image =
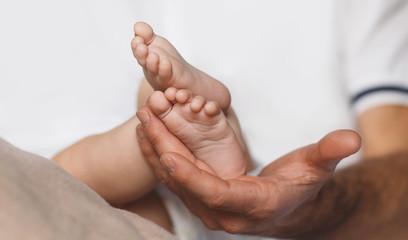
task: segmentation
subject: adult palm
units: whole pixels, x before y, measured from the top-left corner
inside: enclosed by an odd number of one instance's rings
[[[171,134],[163,124],[151,111],[148,107],[143,107],[138,111],[138,116],[144,126],[138,126],[137,131],[142,152],[160,180],[179,196],[189,209],[196,215],[211,229],[223,230],[232,233],[281,237],[288,237],[305,236],[314,229],[308,228],[306,223],[313,220],[313,216],[319,196],[319,191],[328,178],[332,175],[339,161],[344,158],[356,152],[360,147],[360,138],[358,134],[349,130],[339,130],[328,134],[317,143],[306,146],[289,153],[266,166],[258,176],[241,176],[234,179],[222,179],[215,175],[213,170],[201,160],[195,158],[191,153],[175,136]]]

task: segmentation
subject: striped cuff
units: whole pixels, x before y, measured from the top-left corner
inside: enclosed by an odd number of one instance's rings
[[[380,86],[372,88],[367,89],[356,94],[352,97],[351,102],[351,106],[353,110],[357,115],[371,108],[382,105],[404,105],[408,106],[408,88],[400,86],[386,85],[388,86]]]

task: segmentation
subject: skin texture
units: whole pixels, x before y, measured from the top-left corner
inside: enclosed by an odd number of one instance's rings
[[[136,126],[140,123],[138,118],[135,116],[110,131],[100,134],[89,136],[77,142],[63,150],[53,157],[53,160],[71,174],[89,186],[113,206],[122,208],[141,215],[146,218],[153,221],[171,232],[171,222],[166,210],[161,202],[157,200],[157,196],[144,196],[154,189],[158,182],[151,168],[145,160],[139,148],[135,132]],[[249,152],[242,135],[238,121],[233,110],[230,108],[224,113],[232,129],[234,129],[237,139],[246,160],[246,169],[251,170],[253,167]],[[145,79],[139,89],[138,100],[139,106],[144,105],[149,97],[154,91]]]
[[[407,239],[408,232],[405,226],[408,224],[408,208],[406,204],[408,197],[408,186],[407,182],[408,162],[408,152],[368,159],[355,165],[337,172],[323,187],[314,203],[310,208],[311,213],[315,212],[319,208],[326,209],[326,211],[317,211],[318,215],[314,215],[312,227],[309,231],[307,239]],[[300,233],[299,238],[303,237]]]
[[[191,92],[184,89],[180,90],[173,88],[169,88],[165,92],[157,91],[151,95],[147,104],[166,126],[168,130],[184,143],[194,156],[203,160],[216,172],[217,176],[225,179],[232,178],[246,174],[246,159],[232,127],[216,102],[212,101],[207,101],[203,96],[193,96]]]
[[[385,105],[370,109],[362,113],[358,118],[358,129],[363,138],[363,152],[366,159],[374,159],[378,157],[391,155],[395,153],[408,151],[408,107],[397,105]]]
[[[155,137],[159,132],[148,126],[137,130],[141,147],[154,170],[145,163],[139,150],[134,132],[139,122],[136,116],[109,132],[88,137],[69,147],[55,156],[54,160],[72,174],[91,187],[114,206],[122,207],[135,212],[142,211],[144,216],[155,221],[165,219],[169,221],[159,223],[170,229],[171,224],[161,203],[152,194],[142,199],[157,183],[153,173],[179,195],[195,214],[199,216],[211,229],[222,229],[234,233],[245,233],[262,235],[316,239],[365,239],[406,239],[404,229],[407,213],[403,203],[407,201],[406,172],[408,141],[408,112],[405,106],[384,106],[367,111],[358,117],[359,129],[363,139],[364,161],[334,174],[334,169],[338,161],[357,150],[360,144],[359,138],[354,132],[346,131],[334,132],[323,138],[320,142],[297,150],[268,165],[258,177],[243,176],[225,181],[215,176],[213,169],[203,162],[197,159],[177,140],[168,135],[166,144],[162,139]],[[191,79],[213,79],[187,64],[168,41],[156,35],[144,23],[135,24],[135,37],[132,43],[132,49],[147,78],[155,88],[163,90],[170,86],[187,88]],[[229,91],[209,98],[218,101],[234,129],[250,167],[250,157],[240,132],[238,121],[229,106],[230,102]],[[211,86],[197,84],[194,94],[199,94],[201,89],[219,90],[223,87],[215,80]],[[151,88],[142,87],[138,102],[143,105],[152,92]],[[152,209],[154,215],[146,214],[145,209]],[[138,117],[142,119],[144,114],[139,112]],[[216,99],[221,95],[229,98]]]
[[[403,152],[368,158],[354,165],[333,174],[336,164],[343,158],[357,151],[360,146],[360,138],[355,132],[344,130],[332,132],[316,143],[294,151],[266,166],[258,177],[243,176],[235,179],[223,180],[215,176],[202,161],[191,156],[181,143],[170,134],[164,134],[166,130],[161,123],[147,107],[139,110],[145,116],[137,131],[141,148],[159,179],[180,197],[193,213],[200,217],[210,229],[221,229],[233,233],[240,233],[287,238],[308,239],[405,239],[408,235],[405,227],[408,221],[408,212],[405,204],[408,200],[407,188],[408,176],[408,155]],[[408,124],[408,119],[389,118],[398,122],[403,120]],[[366,132],[371,130],[365,127]]]
[[[89,186],[101,195],[106,200],[113,205],[118,206],[122,205],[139,198],[152,190],[157,183],[157,181],[149,165],[144,161],[136,161],[144,158],[137,146],[137,139],[135,135],[135,126],[140,123],[136,116],[134,116],[126,122],[106,133],[89,136],[70,146],[53,157],[53,161],[60,165],[71,174]]]
[[[139,120],[135,116],[124,123],[108,132],[87,137],[68,147],[53,157],[53,160],[73,175],[95,190],[110,203],[116,206],[125,205],[140,198],[152,190],[156,186],[157,181],[149,166],[145,162],[139,149],[135,134],[135,130]],[[134,29],[135,35],[131,43],[132,50],[136,59],[143,70],[147,79],[143,81],[139,89],[138,106],[144,105],[153,92],[153,88],[157,90],[164,90],[170,87],[187,88],[195,95],[202,95],[208,99],[217,101],[228,120],[232,119],[229,124],[237,133],[237,137],[247,161],[247,169],[252,169],[251,161],[245,144],[240,133],[239,125],[233,112],[229,107],[231,99],[229,91],[222,83],[190,65],[166,39],[155,34],[150,26],[143,22],[135,23]]]
[[[155,90],[164,91],[171,86],[180,89],[189,89],[195,95],[200,95],[211,101],[216,101],[224,112],[228,111],[231,101],[231,97],[228,89],[222,83],[196,68],[183,59],[174,46],[166,39],[155,34],[150,26],[143,22],[139,22],[134,25],[135,36],[131,44],[133,53],[139,64],[143,69],[145,77],[149,83]]]

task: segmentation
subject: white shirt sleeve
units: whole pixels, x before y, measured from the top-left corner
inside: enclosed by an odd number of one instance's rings
[[[340,34],[341,52],[346,82],[346,87],[349,94],[352,107],[357,114],[376,106],[389,104],[408,105],[408,0],[345,0],[340,2],[339,15],[341,27]]]

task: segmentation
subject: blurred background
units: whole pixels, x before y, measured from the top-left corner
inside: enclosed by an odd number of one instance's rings
[[[339,36],[343,33],[338,21],[345,5],[333,0],[285,1],[272,0],[248,1],[169,1],[125,0],[111,1],[81,0],[61,1],[41,0],[37,1],[17,0],[0,2],[0,27],[2,31],[0,43],[0,136],[21,148],[49,157],[70,144],[88,135],[109,130],[131,117],[136,111],[136,92],[143,73],[132,55],[130,44],[133,34],[133,24],[137,21],[145,21],[152,25],[156,33],[169,39],[189,62],[226,84],[232,92],[232,105],[237,113],[252,153],[257,161],[267,163],[287,152],[303,145],[316,141],[330,130],[354,127],[349,106],[349,97],[341,68]]]

